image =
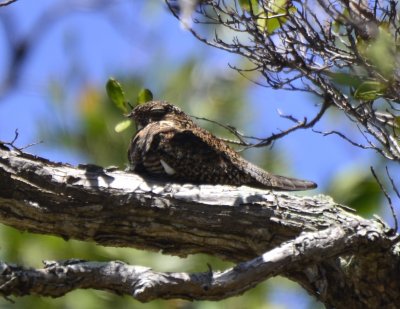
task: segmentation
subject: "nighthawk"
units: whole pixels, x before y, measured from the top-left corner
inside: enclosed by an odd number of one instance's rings
[[[136,106],[128,116],[137,122],[138,130],[131,142],[128,153],[130,164],[129,169],[139,174],[150,176],[156,176],[183,182],[202,184],[221,184],[237,186],[245,185],[260,188],[290,191],[311,189],[316,187],[315,183],[308,181],[275,175],[269,173],[247,161],[221,140],[196,124],[181,110],[177,107],[164,101],[152,101]]]

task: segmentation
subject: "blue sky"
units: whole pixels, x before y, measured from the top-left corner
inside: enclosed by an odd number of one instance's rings
[[[189,33],[181,28],[179,24],[164,8],[161,1],[130,1],[111,1],[108,10],[100,11],[83,9],[57,17],[51,28],[45,30],[22,72],[23,77],[18,86],[0,97],[0,139],[7,141],[14,137],[14,131],[17,127],[20,134],[18,145],[24,145],[37,141],[37,122],[47,118],[50,124],[54,120],[54,114],[50,108],[52,98],[49,93],[49,80],[66,80],[67,100],[73,101],[81,83],[89,82],[99,87],[104,87],[108,77],[132,72],[144,74],[151,81],[152,75],[158,72],[147,72],[150,63],[157,61],[157,54],[162,52],[165,57],[160,66],[172,69],[194,54],[201,56],[205,54],[204,65],[210,66],[210,71],[230,70],[226,64],[235,58],[223,52],[209,47],[198,41]],[[281,149],[290,165],[290,175],[315,181],[320,185],[319,192],[324,192],[325,185],[336,175],[349,168],[358,166],[362,169],[368,169],[374,162],[374,153],[355,148],[346,142],[335,136],[323,137],[308,130],[294,133],[275,144],[276,149]],[[311,115],[318,110],[313,106],[316,99],[306,94],[284,91],[279,91],[253,86],[247,96],[251,110],[252,120],[245,129],[247,133],[259,136],[268,136],[272,133],[287,127],[291,123],[278,117],[277,108],[287,114],[292,114],[301,118],[303,114]],[[1,16],[13,17],[12,39],[18,40],[28,34],[49,7],[61,6],[65,4],[90,3],[94,1],[56,1],[52,0],[30,1],[20,0],[8,7],[0,9]],[[28,150],[51,160],[78,164],[82,158],[73,153],[44,146],[37,146]],[[354,128],[340,116],[334,115],[323,119],[316,127],[322,131],[335,129],[339,122],[345,133],[356,136]],[[9,57],[5,42],[5,29],[0,26],[0,81],[4,80]],[[268,149],[257,150],[256,156],[267,155]],[[81,73],[78,77],[73,76],[77,69]],[[71,112],[70,121],[75,121]],[[78,62],[74,56],[79,54]]]
[[[52,120],[54,116],[49,108],[52,99],[49,94],[48,80],[67,80],[66,88],[69,98],[72,102],[80,84],[88,82],[102,88],[109,76],[132,72],[145,74],[151,81],[151,75],[156,73],[145,71],[149,64],[157,58],[157,53],[161,51],[166,57],[161,66],[172,69],[193,54],[205,55],[204,64],[219,70],[230,70],[227,65],[234,57],[224,52],[206,46],[185,32],[159,1],[149,1],[144,6],[142,1],[113,1],[107,11],[81,9],[62,15],[40,36],[31,56],[22,71],[22,78],[17,88],[0,98],[0,139],[10,140],[16,127],[20,131],[19,143],[22,145],[34,142],[36,137],[36,124],[44,116]],[[337,137],[323,137],[308,130],[299,132],[287,137],[275,144],[276,149],[281,149],[286,154],[290,172],[296,176],[313,180],[323,186],[339,171],[355,164],[363,165],[373,157],[373,153],[354,148]],[[292,125],[286,120],[282,120],[278,115],[277,110],[300,117],[305,114],[310,116],[318,110],[312,106],[316,100],[307,94],[285,91],[279,91],[253,86],[248,96],[253,118],[246,129],[248,133],[260,136],[266,136]],[[42,17],[43,12],[56,6],[55,12],[61,12],[66,1],[47,1],[20,1],[2,10],[2,14],[10,16],[15,20],[14,39],[25,36]],[[66,154],[55,149],[38,146],[30,150],[50,159],[69,162],[75,164],[79,163],[80,158],[70,153]],[[326,118],[317,127],[322,130],[334,129],[339,118],[334,119]],[[0,57],[0,72],[6,72],[7,57]],[[74,78],[72,70],[80,70],[79,78]],[[266,155],[267,149],[257,150],[257,155]],[[1,55],[7,55],[7,51],[0,49]],[[0,32],[0,43],[5,34]],[[348,134],[354,128],[347,126]],[[74,54],[80,55],[77,63]],[[80,1],[85,4],[94,1]]]

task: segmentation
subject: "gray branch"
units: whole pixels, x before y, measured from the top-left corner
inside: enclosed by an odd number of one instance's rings
[[[173,298],[218,300],[243,293],[257,284],[273,276],[280,275],[289,270],[300,269],[311,263],[315,264],[351,248],[353,246],[359,246],[367,240],[374,242],[381,240],[377,231],[364,228],[348,231],[336,226],[322,231],[305,233],[294,240],[289,241],[257,258],[240,264],[223,272],[208,272],[191,274],[183,273],[161,273],[142,266],[132,266],[119,262],[90,262],[79,260],[69,260],[60,262],[46,261],[44,269],[29,269],[4,263],[0,264],[0,283],[2,294],[7,295],[14,294],[18,295],[35,294],[46,296],[59,297],[72,290],[90,288],[94,289],[112,291],[119,294],[127,294],[143,302],[160,298],[167,299]],[[328,291],[319,291],[325,294]]]
[[[239,263],[234,268],[223,271],[192,274],[155,272],[145,267],[131,266],[118,262],[102,263],[71,260],[47,263],[44,269],[36,270],[3,263],[0,277],[0,292],[4,295],[34,294],[60,296],[76,288],[93,288],[131,295],[142,302],[158,298],[217,299],[240,294],[272,276],[281,275],[297,282],[326,305],[338,308],[375,308],[382,306],[395,308],[400,302],[398,276],[398,237],[381,221],[363,219],[326,196],[302,197],[282,192],[266,191],[244,187],[179,184],[150,181],[130,173],[108,170],[92,165],[75,167],[0,148],[0,222],[21,230],[89,241],[109,246],[132,247],[182,256],[197,253],[206,253]]]

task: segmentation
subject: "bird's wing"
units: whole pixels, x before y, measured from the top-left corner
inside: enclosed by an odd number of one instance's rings
[[[232,161],[227,153],[215,145],[216,138],[212,136],[208,139],[203,138],[191,130],[179,129],[175,129],[170,131],[160,133],[158,139],[158,145],[154,145],[162,162],[163,166],[166,165],[175,171],[175,177],[184,181],[202,183],[240,185],[246,183],[246,176]]]
[[[140,173],[160,174],[164,174],[164,169],[161,163],[157,149],[160,143],[161,135],[167,132],[171,132],[175,130],[174,127],[167,123],[152,123],[138,131],[134,138],[132,140],[128,152],[128,157],[130,164],[130,170]]]
[[[140,172],[142,168],[148,172],[171,177],[183,181],[194,183],[225,184],[238,186],[247,185],[256,187],[291,191],[311,189],[317,187],[314,183],[302,180],[270,174],[242,158],[232,149],[209,133],[203,130],[196,131],[179,128],[166,124],[162,126],[149,126],[143,129],[133,141],[134,146],[130,156],[134,164],[137,157],[135,171]]]
[[[176,129],[166,132],[160,133],[158,139],[159,143],[157,147],[159,155],[163,162],[161,162],[167,174],[172,175],[168,172],[173,170],[176,178],[179,178],[184,181],[203,183],[237,185],[235,186],[246,185],[263,188],[291,191],[311,189],[316,187],[315,183],[303,180],[271,174],[252,164],[241,157],[225,144],[213,136],[200,131],[196,134],[193,130],[185,130]]]
[[[145,140],[143,137],[143,130],[137,132],[135,136],[132,140],[129,147],[128,151],[129,169],[129,170],[138,172],[143,171],[143,165],[141,153],[141,149],[143,148],[143,142],[144,144]]]

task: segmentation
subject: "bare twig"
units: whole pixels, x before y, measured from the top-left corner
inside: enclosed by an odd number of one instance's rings
[[[286,130],[276,134],[272,134],[271,136],[267,138],[263,138],[259,143],[249,146],[252,147],[261,147],[269,145],[275,140],[279,139],[299,129],[305,129],[312,128],[321,118],[326,111],[329,106],[329,104],[325,102],[321,107],[319,112],[318,113],[311,121],[307,121],[307,119],[306,118],[301,121],[300,121],[292,116],[287,116],[281,115],[285,118],[289,118],[298,124]]]
[[[386,158],[400,162],[400,148],[396,131],[396,121],[386,121],[380,112],[374,109],[367,113],[360,106],[374,103],[378,99],[386,99],[389,103],[388,115],[393,115],[400,98],[400,76],[397,72],[400,62],[397,52],[393,47],[398,44],[400,29],[397,20],[397,9],[395,4],[377,0],[367,1],[324,0],[295,2],[288,1],[284,7],[274,9],[273,4],[267,1],[258,1],[246,6],[240,1],[222,1],[210,0],[201,1],[193,17],[194,23],[188,30],[199,40],[210,46],[243,56],[253,65],[250,70],[229,66],[256,84],[273,88],[307,92],[315,94],[337,108],[362,127],[361,135],[369,146],[364,148],[373,149]],[[380,43],[381,48],[385,48],[391,68],[385,71],[381,64],[367,52],[365,46],[372,46],[378,37],[379,31],[384,31],[390,40],[390,44]],[[257,147],[270,145],[272,141],[282,137],[298,129],[312,127],[314,121],[307,123],[304,119],[295,125],[254,144],[239,139],[245,147]],[[365,83],[383,88],[375,94],[374,88],[369,91],[370,97],[366,97]],[[172,10],[173,0],[165,0],[173,15],[179,19],[178,14]],[[346,88],[350,88],[349,95],[344,94],[343,81],[351,77],[352,81],[344,82]],[[214,28],[214,32],[199,30],[201,25]],[[377,29],[380,24],[386,24],[385,30]],[[220,35],[222,30],[227,30],[224,36]],[[247,77],[247,72],[252,72],[251,78]],[[254,75],[253,71],[259,71],[259,76]],[[316,116],[315,123],[320,118]]]
[[[389,206],[391,210],[392,215],[394,219],[394,223],[395,225],[394,231],[396,232],[398,228],[398,225],[397,216],[396,216],[392,201],[388,193],[385,189],[383,185],[376,174],[374,169],[371,165],[370,169],[381,190],[385,196],[388,202]],[[387,166],[386,169],[386,170],[388,174]],[[389,178],[392,180],[389,175],[388,173]]]
[[[301,121],[297,119],[291,115],[284,115],[280,113],[281,118],[285,118],[297,123],[296,125],[286,130],[279,133],[275,133],[268,137],[264,138],[257,137],[245,135],[241,133],[234,127],[230,125],[225,125],[213,120],[208,119],[203,117],[198,117],[191,115],[191,117],[197,119],[207,121],[211,123],[215,124],[225,129],[235,136],[239,141],[231,140],[222,138],[218,138],[225,142],[241,146],[245,146],[245,149],[252,148],[263,147],[271,145],[273,141],[281,138],[299,129],[305,129],[313,127],[321,118],[329,106],[329,103],[325,102],[321,107],[317,115],[309,122],[305,118]],[[246,141],[248,140],[256,140],[257,142]]]
[[[189,116],[192,117],[192,118],[209,122],[217,125],[225,129],[239,139],[239,141],[233,141],[220,138],[220,139],[233,144],[242,145],[247,145],[247,143],[245,140],[245,138],[251,138],[253,137],[246,136],[239,132],[237,129],[230,125],[225,125],[220,123],[220,122],[208,119],[204,117],[199,117],[191,115]]]
[[[0,2],[0,7],[6,6],[11,4],[17,1],[18,0],[6,0],[8,1]]]
[[[400,195],[399,191],[397,187],[394,183],[394,181],[390,174],[387,166],[385,167],[387,175],[391,183],[392,187],[392,188],[396,194],[398,198],[399,199],[400,199]],[[394,229],[396,233],[398,230],[398,221],[397,216],[394,209],[392,205],[391,206],[391,210],[394,220],[395,225]]]
[[[12,141],[10,142],[1,142],[2,145],[10,146],[13,149],[21,153],[23,149],[24,150],[33,146],[43,143],[43,141],[41,141],[29,144],[23,147],[19,147],[15,146],[15,143],[19,136],[19,133],[17,128],[15,131],[15,135]]]

